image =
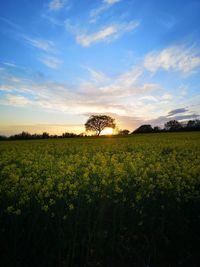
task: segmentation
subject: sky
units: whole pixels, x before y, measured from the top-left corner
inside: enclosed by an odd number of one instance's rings
[[[182,121],[193,119],[199,119],[200,111],[200,25],[199,21],[200,7],[200,0],[168,0],[68,0],[1,0],[0,5],[0,134],[9,135],[27,131],[31,133],[41,133],[46,131],[52,134],[60,134],[64,132],[72,132],[79,133],[84,132],[84,124],[91,114],[106,114],[115,118],[119,129],[126,129],[133,130],[142,124],[162,125],[173,118]]]

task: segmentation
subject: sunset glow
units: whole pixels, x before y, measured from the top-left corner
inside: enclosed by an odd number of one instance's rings
[[[200,30],[199,23],[200,1],[163,1],[151,0],[147,1],[97,0],[90,1],[82,0],[38,0],[30,1],[2,0],[0,6],[0,135],[8,135],[16,133],[20,130],[40,132],[47,131],[52,134],[64,131],[80,133],[84,131],[84,124],[91,114],[104,114],[114,117],[119,128],[132,131],[144,123],[162,127],[168,120],[192,120],[200,118]],[[111,130],[104,130],[105,134],[112,134]]]
[[[112,135],[113,133],[113,129],[111,128],[105,128],[101,133],[101,135]]]

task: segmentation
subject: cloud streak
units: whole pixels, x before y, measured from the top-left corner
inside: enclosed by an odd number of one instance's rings
[[[120,125],[124,121],[125,128],[125,121],[130,123],[132,121],[134,126],[143,123],[161,124],[172,118],[174,119],[179,118],[179,120],[197,118],[199,110],[198,106],[190,113],[188,107],[191,107],[191,103],[198,103],[197,96],[195,99],[196,102],[190,99],[180,104],[188,108],[173,108],[178,106],[181,99],[166,90],[156,83],[148,82],[143,66],[135,66],[120,74],[110,76],[101,71],[99,71],[90,67],[86,67],[89,77],[78,82],[76,86],[64,83],[55,82],[45,79],[39,80],[33,77],[23,77],[16,74],[15,77],[9,67],[7,75],[4,70],[3,80],[0,85],[0,89],[2,93],[1,104],[16,106],[24,106],[38,108],[55,112],[60,112],[77,116],[98,111],[100,113],[111,113],[120,116]],[[43,55],[42,58],[44,64],[51,68],[56,69],[63,63],[54,57]],[[159,114],[165,114],[162,116]]]
[[[177,114],[184,113],[188,111],[188,109],[184,108],[177,108],[179,109],[171,110],[168,114],[168,116],[172,116]]]
[[[104,3],[111,5],[121,1],[122,0],[104,0]]]
[[[109,77],[103,73],[89,68],[88,70],[91,76],[91,80],[82,81],[77,87],[76,90],[70,86],[60,83],[48,81],[42,82],[14,77],[14,78],[10,75],[5,76],[5,82],[0,87],[1,91],[18,96],[22,96],[26,94],[31,103],[47,109],[68,111],[77,113],[78,112],[85,112],[93,110],[98,110],[102,112],[108,111],[121,114],[129,110],[129,105],[120,102],[122,98],[131,97],[135,95],[154,90],[158,90],[159,86],[155,84],[141,83],[139,80],[142,74],[141,69],[132,69],[116,77]],[[54,66],[54,62],[45,62],[50,67],[57,67],[57,61]],[[9,101],[9,105],[13,103]],[[9,99],[5,99],[6,102]]]
[[[40,39],[28,37],[29,36],[24,36],[24,39],[32,46],[40,50],[47,52],[55,52],[55,46],[53,42],[52,41]]]
[[[82,46],[87,47],[91,46],[93,44],[104,41],[110,42],[116,39],[120,36],[127,32],[128,32],[132,31],[138,27],[140,23],[137,21],[131,21],[127,23],[119,24],[113,24],[106,27],[98,31],[89,34],[84,32],[71,24],[70,21],[66,21],[65,26],[66,26],[66,30],[70,32],[75,36],[77,43],[81,44]]]
[[[7,94],[6,97],[7,103],[8,105],[17,106],[25,106],[31,103],[31,101],[27,98],[23,96],[19,95],[17,95]]]
[[[192,48],[187,48],[179,46],[173,46],[157,52],[152,52],[147,55],[144,60],[144,67],[151,72],[155,72],[159,70],[172,71],[176,71],[181,72],[185,74],[191,73],[200,66],[200,52],[199,52]]]
[[[122,0],[104,0],[100,6],[98,8],[91,10],[90,15],[91,20],[89,21],[92,23],[96,22],[101,13],[102,13],[111,7],[115,4],[121,1]]]
[[[55,57],[47,55],[43,55],[43,56],[39,58],[39,62],[40,61],[49,68],[53,69],[55,70],[60,68],[62,64],[62,61],[59,59]]]
[[[62,9],[64,7],[65,1],[63,0],[52,0],[49,4],[49,10],[54,11],[56,11]]]

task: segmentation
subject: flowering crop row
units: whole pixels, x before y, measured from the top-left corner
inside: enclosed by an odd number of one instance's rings
[[[179,266],[192,266],[199,259],[198,252],[200,245],[200,232],[199,228],[200,216],[200,133],[172,133],[139,135],[117,138],[88,138],[56,140],[22,141],[0,142],[0,239],[2,266],[135,266]]]

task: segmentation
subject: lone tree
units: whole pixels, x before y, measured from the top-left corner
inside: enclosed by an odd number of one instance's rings
[[[86,131],[95,131],[98,136],[99,136],[103,129],[108,128],[106,127],[112,128],[114,129],[116,125],[114,121],[115,121],[115,119],[109,116],[105,115],[91,115],[85,124]]]

